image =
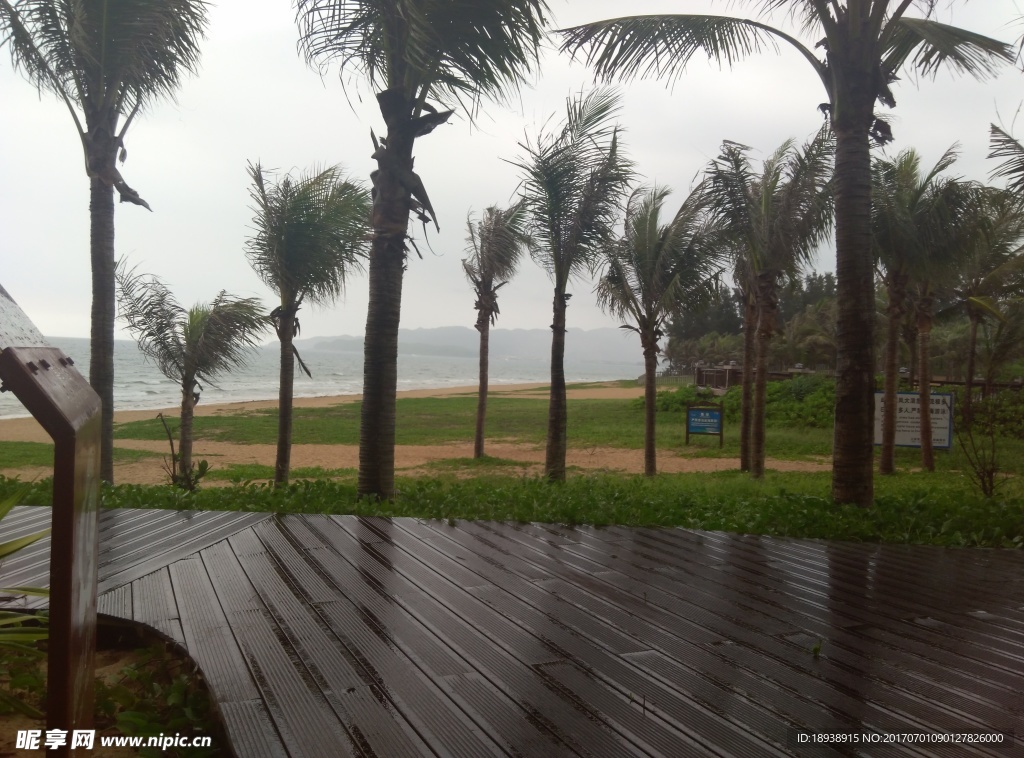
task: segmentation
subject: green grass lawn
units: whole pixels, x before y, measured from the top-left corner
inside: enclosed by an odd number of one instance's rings
[[[5,468],[40,467],[53,467],[53,444],[47,443],[0,441],[0,466]],[[114,462],[133,462],[154,457],[161,457],[158,453],[114,447]]]
[[[800,537],[955,545],[1024,547],[1024,441],[1007,438],[999,440],[1001,468],[1008,475],[995,498],[985,499],[968,477],[968,463],[959,448],[936,454],[937,472],[919,473],[920,451],[897,449],[897,475],[875,478],[876,504],[870,510],[836,506],[829,498],[830,474],[769,471],[762,482],[738,472],[660,475],[653,479],[628,475],[572,473],[565,484],[554,484],[526,473],[527,464],[499,458],[445,460],[427,464],[424,477],[397,476],[398,495],[390,504],[361,500],[356,496],[356,472],[351,469],[295,469],[289,486],[276,491],[266,483],[274,475],[271,466],[238,465],[216,468],[207,476],[235,486],[205,487],[192,495],[166,486],[123,485],[104,489],[106,507],[184,508],[317,513],[347,513],[454,519],[487,519],[599,524],[665,525]],[[636,450],[642,448],[643,406],[634,400],[569,400],[569,445],[577,448],[614,447]],[[473,439],[476,405],[474,397],[399,399],[397,407],[397,444],[440,444]],[[492,397],[488,411],[489,437],[540,445],[545,441],[547,399]],[[358,444],[359,404],[349,403],[322,409],[296,409],[294,443]],[[276,434],[276,411],[271,408],[238,415],[196,418],[197,438],[241,443],[272,442]],[[738,428],[727,425],[723,449],[716,438],[696,438],[683,445],[683,413],[664,411],[657,415],[660,456],[738,457]],[[769,425],[767,436],[768,458],[790,460],[829,459],[832,441],[832,430]],[[0,443],[0,455],[21,465],[48,465],[50,447],[25,443]],[[153,420],[119,425],[117,438],[165,439],[160,422]],[[26,502],[49,503],[49,482],[34,484]],[[0,496],[18,483],[0,479]],[[155,455],[118,449],[118,455]]]

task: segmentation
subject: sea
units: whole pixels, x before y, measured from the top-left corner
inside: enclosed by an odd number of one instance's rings
[[[148,360],[133,341],[117,340],[115,344],[115,410],[140,410],[174,408],[180,406],[180,391],[177,384],[163,376],[152,361]],[[355,350],[330,350],[299,344],[300,354],[312,373],[312,378],[297,370],[293,395],[297,398],[357,394],[362,392],[362,352]],[[245,366],[203,385],[200,402],[206,404],[278,399],[279,346],[272,343],[255,351]],[[445,356],[400,352],[398,364],[398,391],[476,385],[478,381],[478,358],[474,355]],[[622,355],[609,355],[607,359],[599,359],[591,355],[575,359],[567,349],[565,368],[567,382],[604,381],[638,377],[644,372],[642,360],[629,361]],[[548,382],[550,378],[549,353],[538,351],[532,355],[499,355],[490,357],[489,377],[490,385]],[[72,357],[76,366],[87,379],[89,360],[89,339],[49,337],[50,343]],[[24,417],[30,415],[12,393],[0,393],[0,418]]]

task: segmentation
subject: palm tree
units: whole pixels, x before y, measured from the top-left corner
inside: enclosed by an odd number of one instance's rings
[[[140,111],[159,98],[173,96],[184,71],[196,73],[199,56],[198,44],[206,25],[207,3],[203,0],[98,0],[72,3],[55,0],[0,0],[0,47],[6,37],[14,63],[41,90],[48,90],[66,103],[84,150],[85,170],[90,182],[90,250],[92,282],[90,383],[101,399],[101,478],[113,482],[113,355],[115,311],[114,188],[122,201],[150,207],[124,180],[116,165],[127,158],[124,143],[127,130]]]
[[[311,376],[292,342],[299,332],[298,310],[305,301],[313,305],[328,305],[342,294],[347,276],[354,270],[359,270],[369,236],[370,195],[364,187],[345,180],[340,167],[332,167],[293,179],[289,176],[269,185],[260,164],[250,165],[249,172],[253,182],[249,192],[255,204],[255,234],[247,240],[247,258],[264,283],[278,294],[281,303],[270,314],[280,345],[279,424],[274,483],[276,487],[288,482],[292,433],[292,403],[296,358],[304,371]]]
[[[308,60],[325,64],[335,57],[341,61],[343,76],[357,71],[373,88],[388,134],[378,141],[372,134],[377,170],[373,172],[372,240],[369,263],[369,298],[364,347],[364,380],[360,435],[359,495],[387,499],[393,495],[397,358],[402,283],[408,250],[410,213],[415,213],[424,225],[438,222],[423,182],[413,170],[414,141],[447,121],[454,111],[437,109],[430,101],[461,104],[472,114],[483,96],[503,96],[516,89],[537,53],[547,8],[544,0],[297,0],[297,19],[300,29],[300,44]]]
[[[172,478],[175,483],[191,488],[195,482],[192,461],[193,431],[193,413],[202,389],[201,382],[212,382],[217,375],[243,365],[250,351],[257,346],[268,324],[258,299],[233,297],[222,290],[210,304],[198,304],[187,310],[178,304],[164,283],[155,277],[146,277],[118,266],[116,270],[120,314],[146,357],[153,360],[162,374],[179,385],[181,392],[179,450]]]
[[[647,476],[656,475],[656,402],[659,344],[667,319],[682,306],[709,298],[714,294],[721,270],[716,264],[724,260],[723,231],[706,212],[704,197],[699,189],[691,193],[669,223],[661,225],[660,214],[670,190],[656,187],[635,189],[626,206],[624,237],[602,251],[603,271],[596,288],[597,300],[602,309],[619,318],[630,320],[620,327],[635,332],[640,338],[645,364],[645,428],[644,469]]]
[[[831,182],[833,145],[830,131],[825,127],[800,150],[790,139],[764,161],[760,174],[755,173],[745,146],[730,142],[723,143],[722,153],[707,169],[708,202],[714,213],[736,236],[736,252],[740,259],[737,269],[745,273],[744,286],[753,302],[756,315],[746,327],[747,331],[756,323],[755,358],[748,460],[752,476],[759,479],[764,473],[765,449],[765,410],[769,348],[778,320],[778,286],[784,277],[792,277],[810,258],[831,230],[832,204]],[[744,385],[751,366],[744,361]]]
[[[878,471],[883,474],[894,473],[896,415],[897,365],[900,329],[911,309],[916,320],[917,347],[921,389],[922,453],[925,467],[932,471],[930,416],[924,412],[930,399],[929,340],[933,320],[936,282],[946,276],[955,257],[962,252],[975,194],[975,185],[942,174],[957,160],[956,148],[949,148],[926,174],[922,174],[919,154],[913,149],[902,150],[894,159],[876,158],[873,173],[872,235],[875,253],[883,270],[887,296],[881,455]]]
[[[978,333],[979,326],[990,319],[1005,320],[1004,305],[1007,298],[1024,295],[1024,199],[1011,193],[989,187],[978,206],[981,217],[978,237],[955,271],[956,280],[952,289],[952,309],[966,312],[969,323],[968,352],[966,382],[962,417],[970,423]]]
[[[535,242],[533,259],[547,270],[554,282],[550,393],[545,474],[551,481],[565,481],[567,417],[564,359],[567,304],[572,295],[567,290],[570,279],[594,268],[599,252],[611,244],[620,203],[632,175],[630,162],[621,154],[618,142],[618,128],[612,121],[619,107],[618,95],[608,90],[598,90],[568,101],[566,121],[559,131],[540,135],[536,142],[522,145],[527,155],[517,165],[523,171],[522,198],[530,217],[530,229]]]
[[[890,87],[905,64],[926,75],[946,64],[979,77],[992,72],[997,62],[1014,59],[1008,44],[925,18],[906,17],[913,0],[756,0],[764,13],[786,9],[801,21],[808,38],[824,49],[824,60],[797,38],[758,20],[706,15],[663,15],[618,18],[563,30],[562,49],[575,54],[582,52],[601,78],[662,77],[675,81],[695,53],[704,51],[718,62],[730,63],[783,41],[797,50],[812,67],[824,85],[827,101],[819,107],[828,114],[836,136],[835,187],[839,350],[837,374],[832,493],[836,502],[870,506],[873,501],[873,403],[874,381],[873,328],[873,265],[870,228],[870,139],[885,143],[893,137],[887,124],[874,115],[875,100],[892,107],[895,103]]]
[[[478,403],[474,447],[474,458],[483,458],[485,443],[485,423],[488,391],[489,363],[489,332],[499,313],[497,291],[515,275],[523,250],[532,246],[532,240],[526,232],[527,215],[524,204],[520,202],[507,209],[488,207],[478,223],[467,218],[470,249],[470,256],[462,261],[465,275],[473,288],[476,299],[474,307],[478,312],[475,327],[480,334]]]

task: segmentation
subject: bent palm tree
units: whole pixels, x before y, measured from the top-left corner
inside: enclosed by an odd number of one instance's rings
[[[196,73],[199,55],[198,42],[205,30],[207,5],[203,0],[94,0],[90,2],[61,2],[57,0],[0,0],[0,46],[8,42],[15,67],[22,69],[40,90],[47,89],[66,103],[84,150],[85,170],[90,182],[90,252],[92,280],[90,383],[101,399],[101,478],[113,481],[113,356],[115,309],[114,188],[122,201],[150,208],[138,193],[126,184],[116,165],[126,159],[124,141],[127,130],[140,111],[157,98],[173,96],[184,71]]]
[[[524,205],[520,202],[508,209],[487,207],[480,222],[467,221],[471,251],[470,257],[462,260],[464,272],[476,295],[475,308],[478,314],[475,327],[480,334],[478,403],[474,447],[474,458],[484,457],[486,414],[489,372],[489,332],[499,313],[497,291],[515,275],[523,250],[532,246],[532,240],[526,232],[526,214]]]
[[[360,432],[359,495],[387,499],[393,495],[398,333],[410,214],[414,212],[424,225],[437,220],[423,182],[413,170],[414,142],[448,120],[453,110],[438,110],[429,100],[461,103],[472,113],[482,96],[500,96],[516,89],[537,53],[547,4],[540,0],[296,0],[301,44],[308,60],[326,62],[335,57],[341,61],[343,74],[356,70],[378,91],[376,99],[388,132],[385,138],[374,141],[372,236],[369,264],[369,298],[364,347],[364,382]]]
[[[764,161],[760,174],[755,173],[744,146],[729,142],[724,143],[721,155],[707,170],[708,204],[723,225],[728,227],[736,237],[735,249],[742,261],[737,267],[747,273],[744,287],[750,291],[756,316],[755,358],[748,459],[752,476],[758,479],[764,475],[766,395],[769,347],[778,319],[778,287],[782,277],[794,275],[812,256],[831,230],[832,204],[831,178],[833,145],[830,131],[825,127],[800,150],[791,140],[786,142]],[[750,365],[744,364],[744,385]]]
[[[210,304],[198,304],[187,310],[178,304],[164,283],[155,277],[146,277],[118,266],[116,273],[120,314],[145,356],[153,361],[164,376],[179,384],[181,392],[181,405],[179,447],[173,480],[184,487],[194,480],[192,461],[193,435],[193,413],[202,389],[201,382],[211,382],[220,373],[228,372],[244,364],[249,352],[259,344],[259,339],[267,327],[267,320],[257,299],[233,297],[222,290]]]
[[[721,270],[718,264],[726,258],[722,241],[723,231],[706,212],[705,201],[699,189],[690,194],[668,224],[660,225],[660,213],[670,190],[663,188],[639,188],[632,193],[626,208],[624,237],[603,251],[604,267],[596,288],[598,304],[614,316],[631,321],[620,326],[639,335],[643,351],[645,367],[645,415],[644,470],[648,477],[656,474],[656,386],[659,343],[667,319],[682,306],[693,304],[714,294]]]
[[[342,294],[347,276],[360,268],[360,258],[364,256],[369,229],[370,196],[365,188],[345,180],[338,166],[293,179],[288,175],[269,187],[262,168],[257,164],[248,166],[253,183],[249,193],[255,204],[255,235],[247,241],[247,259],[265,284],[278,294],[281,303],[270,314],[280,344],[279,425],[274,479],[275,487],[287,483],[290,469],[295,361],[311,376],[292,342],[299,331],[298,312],[304,301],[317,306],[329,304]]]
[[[611,244],[620,201],[632,176],[631,165],[619,152],[618,127],[611,122],[618,109],[618,97],[612,92],[599,90],[568,102],[566,122],[558,133],[540,135],[537,142],[522,144],[527,156],[517,165],[523,172],[522,198],[530,216],[530,229],[535,241],[534,260],[548,271],[554,283],[550,391],[545,474],[551,481],[565,481],[567,416],[564,362],[566,311],[571,294],[566,291],[570,279],[592,269],[600,251]]]
[[[807,35],[824,48],[824,61],[794,36],[757,20],[705,15],[667,15],[628,17],[597,22],[562,31],[562,49],[576,54],[582,51],[601,78],[664,77],[674,81],[697,51],[704,51],[718,62],[730,63],[783,41],[797,50],[819,75],[828,99],[820,107],[829,114],[836,137],[835,184],[839,351],[837,373],[832,493],[837,502],[870,506],[873,501],[873,419],[874,365],[873,340],[873,267],[870,226],[870,138],[883,143],[892,138],[888,125],[874,116],[874,102],[896,105],[890,87],[906,63],[921,73],[931,74],[945,64],[978,77],[992,72],[997,62],[1013,60],[1010,45],[925,18],[906,17],[913,0],[756,0],[765,13],[786,8],[801,21]]]

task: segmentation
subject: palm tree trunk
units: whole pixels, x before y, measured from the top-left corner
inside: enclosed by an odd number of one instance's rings
[[[929,295],[924,295],[921,299],[918,306],[919,356],[920,377],[919,398],[920,424],[920,439],[922,459],[922,466],[926,471],[933,472],[935,468],[932,440],[932,427],[930,407],[930,386],[931,382],[930,359],[930,333],[932,326],[932,304],[933,298]]]
[[[967,374],[965,382],[964,403],[962,415],[964,426],[969,429],[972,422],[973,412],[973,397],[974,375],[976,367],[976,355],[977,333],[980,318],[972,309],[969,313],[969,343],[967,363]]]
[[[750,445],[750,468],[751,476],[756,479],[763,478],[765,470],[766,402],[769,344],[774,332],[777,309],[777,300],[775,294],[775,273],[764,273],[757,276],[756,308],[758,313],[756,335],[756,365],[754,373],[753,401]]]
[[[836,502],[869,507],[873,502],[874,296],[871,242],[871,168],[868,130],[876,91],[871,89],[873,78],[868,71],[862,78],[855,76],[857,67],[850,67],[851,81],[844,82],[846,92],[837,94],[844,111],[835,113],[834,126],[836,131],[835,200],[837,262],[837,340],[838,344],[833,454],[832,495]]]
[[[274,482],[275,487],[287,484],[289,479],[292,438],[295,359],[293,343],[295,311],[294,307],[282,308],[278,333],[280,341],[279,411],[279,422]]]
[[[545,468],[545,476],[552,481],[565,481],[566,474],[567,424],[567,407],[564,368],[564,358],[566,311],[565,295],[556,287],[553,303],[552,343],[551,356],[551,373],[548,429]]]
[[[372,214],[373,237],[369,261],[369,299],[365,334],[363,398],[361,411],[358,495],[390,500],[394,493],[394,460],[398,341],[403,276],[406,259],[406,241],[412,197],[400,177],[410,175],[413,166],[412,153],[415,136],[410,126],[411,105],[396,97],[384,97],[390,90],[378,97],[381,111],[388,126],[387,144],[375,153],[379,168],[373,177],[375,193]]]
[[[740,459],[740,471],[749,471],[751,467],[751,436],[755,351],[755,333],[757,326],[757,315],[756,304],[753,297],[753,293],[744,293],[743,350],[743,366],[741,396]]]
[[[918,332],[916,315],[914,312],[916,305],[911,308],[905,308],[906,315],[903,323],[902,330],[903,340],[907,346],[910,358],[908,381],[911,389],[916,386],[918,375]]]
[[[645,365],[645,423],[644,446],[644,472],[646,476],[653,477],[657,474],[656,457],[656,417],[657,395],[657,373],[658,351],[657,338],[652,335],[641,334]]]
[[[182,399],[180,413],[178,468],[179,485],[182,486],[191,481],[193,441],[193,425],[195,401],[193,396],[195,385],[194,380],[187,379],[182,382]]]
[[[879,472],[886,475],[894,474],[896,412],[897,408],[896,398],[898,379],[898,368],[899,332],[904,314],[906,276],[900,273],[894,273],[889,276],[888,295],[889,299],[884,374],[884,389],[882,431],[882,442]]]
[[[90,179],[90,249],[92,276],[92,293],[89,382],[102,401],[101,424],[100,478],[104,481],[114,483],[113,464],[114,360],[115,284],[114,217],[113,188],[94,173]],[[109,164],[114,162],[112,153]]]
[[[474,447],[474,458],[479,459],[485,456],[485,425],[489,378],[489,338],[490,316],[481,311],[476,327],[480,333],[479,362],[479,378],[478,401]]]

